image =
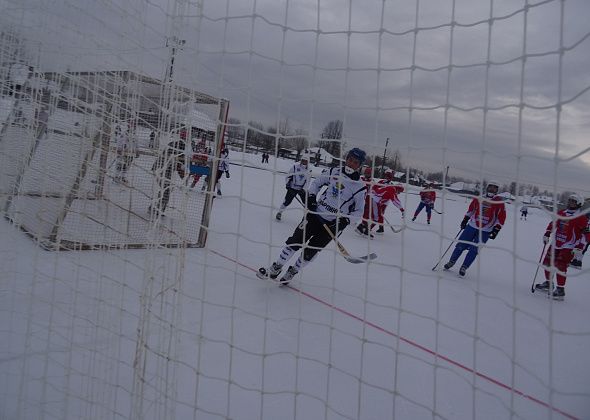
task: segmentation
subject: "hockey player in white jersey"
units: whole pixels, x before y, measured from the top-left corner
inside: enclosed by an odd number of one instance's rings
[[[127,184],[127,173],[135,157],[139,157],[139,152],[135,135],[132,132],[129,122],[125,121],[122,121],[116,124],[114,132],[116,144],[116,151],[117,155],[115,182]]]
[[[327,232],[326,227],[336,236],[350,224],[349,218],[360,219],[363,214],[366,189],[365,183],[361,181],[359,172],[367,154],[359,148],[353,148],[347,153],[344,165],[326,170],[311,183],[308,192],[308,210],[303,220],[288,239],[277,260],[269,268],[261,267],[256,275],[263,279],[267,278],[276,279],[281,272],[284,266],[298,250],[303,249],[295,263],[287,269],[279,281],[280,284],[286,284],[304,267],[316,257],[317,253],[332,241],[332,236]],[[316,198],[323,186],[327,186],[320,195]]]
[[[309,159],[308,155],[304,154],[299,163],[294,164],[291,168],[286,178],[286,192],[283,203],[281,205],[279,210],[276,215],[276,219],[280,221],[281,219],[283,210],[290,205],[293,200],[296,196],[299,196],[302,203],[306,203],[306,188],[308,185],[311,175],[311,171],[309,167]]]

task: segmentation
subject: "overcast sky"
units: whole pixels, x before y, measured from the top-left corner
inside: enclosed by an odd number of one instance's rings
[[[303,128],[316,138],[329,120],[342,119],[348,146],[363,146],[371,153],[382,155],[387,137],[390,151],[399,148],[405,164],[435,172],[450,167],[450,175],[496,179],[507,184],[514,180],[542,185],[551,190],[555,181],[558,190],[577,190],[590,197],[590,7],[588,0],[570,0],[562,1],[465,0],[205,0],[200,9],[195,1],[133,0],[96,1],[92,0],[0,0],[2,24],[20,27],[40,52],[41,68],[49,70],[131,69],[162,78],[170,50],[165,47],[165,37],[175,35],[187,41],[176,57],[175,76],[181,83],[230,100],[230,115],[245,122],[255,119],[267,126],[288,118],[291,129]],[[562,102],[561,113],[555,105]]]

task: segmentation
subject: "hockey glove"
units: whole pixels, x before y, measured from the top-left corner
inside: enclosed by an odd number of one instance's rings
[[[225,171],[226,178],[230,178],[230,174],[229,171]]]
[[[460,227],[462,230],[466,228],[469,220],[469,216],[465,216],[460,225]]]
[[[581,261],[583,256],[582,250],[577,248],[576,248],[572,250],[573,258],[573,260],[576,260]]]
[[[336,226],[338,231],[343,231],[350,223],[350,222],[349,218],[342,216],[336,219]]]
[[[489,239],[494,240],[497,236],[502,227],[498,226],[495,226],[491,232],[489,236]]]
[[[312,211],[316,211],[317,209],[317,205],[316,196],[314,195],[309,195],[307,198],[307,206],[308,210]]]
[[[550,235],[551,234],[547,233],[543,236],[543,240],[544,244],[548,244],[550,240]]]

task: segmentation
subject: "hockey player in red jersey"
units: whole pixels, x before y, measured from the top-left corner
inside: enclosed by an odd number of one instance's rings
[[[506,216],[505,206],[502,197],[498,196],[499,187],[499,183],[495,181],[489,181],[486,190],[485,197],[476,197],[472,199],[467,212],[460,226],[463,231],[460,236],[449,261],[443,266],[446,271],[453,266],[464,251],[468,251],[459,272],[461,276],[465,275],[466,271],[474,261],[478,253],[478,245],[481,237],[481,243],[486,243],[488,239],[495,239],[505,222]]]
[[[587,213],[588,219],[588,225],[587,230],[589,234],[584,237],[582,241],[584,245],[584,247],[581,255],[574,256],[570,264],[571,267],[581,270],[582,268],[582,259],[590,247],[590,218],[590,214]]]
[[[403,219],[405,211],[397,195],[404,191],[404,187],[400,185],[390,185],[393,181],[393,172],[390,168],[384,172],[384,179],[379,180],[375,183],[372,179],[371,172],[371,168],[365,168],[365,173],[362,178],[366,182],[367,188],[367,194],[365,198],[365,206],[364,210],[363,221],[356,229],[357,233],[367,236],[374,237],[369,233],[375,225],[379,226],[376,233],[380,234],[384,233],[383,225],[384,221],[383,216],[387,206],[390,201],[399,209],[402,214]],[[369,220],[372,222],[369,229]]]
[[[366,187],[366,193],[365,197],[363,218],[361,222],[355,229],[358,234],[373,237],[369,230],[368,225],[368,221],[370,220],[371,210],[373,206],[371,196],[371,191],[375,184],[372,177],[372,167],[366,167],[363,169],[363,173],[359,179],[364,182]]]
[[[385,170],[384,179],[380,180],[378,184],[388,184],[391,191],[391,197],[389,200],[398,208],[401,213],[401,217],[404,218],[405,216],[405,210],[398,195],[405,191],[404,187],[400,184],[393,184],[394,174],[392,169]],[[382,215],[383,215],[388,202],[387,200],[383,209]],[[379,229],[383,230],[383,225],[381,225]],[[377,233],[383,233],[378,231]]]
[[[568,266],[574,258],[580,259],[586,242],[590,242],[590,233],[588,229],[588,215],[581,212],[581,208],[583,204],[584,200],[579,194],[572,194],[568,200],[567,208],[559,211],[557,214],[557,220],[550,222],[546,229],[543,239],[545,244],[550,244],[544,259],[543,263],[546,281],[535,286],[536,290],[544,291],[551,294],[552,298],[558,300],[563,300],[565,294],[565,290],[566,277]],[[554,270],[556,274],[557,285],[554,290],[551,290],[551,278]],[[551,233],[556,231],[552,242],[551,240]]]
[[[191,184],[191,188],[194,188],[203,174],[208,172],[208,165],[210,158],[208,152],[205,138],[202,139],[192,146],[193,152],[190,163],[190,175],[193,179]],[[193,167],[196,170],[193,173]],[[199,169],[204,169],[200,172]],[[188,176],[187,181],[188,183]]]
[[[427,223],[430,224],[432,208],[434,207],[434,203],[436,199],[436,193],[433,187],[433,183],[430,182],[425,185],[425,187],[420,193],[420,202],[413,216],[412,221],[415,221],[417,216],[421,212],[423,208],[426,208],[427,216]]]
[[[391,185],[393,178],[393,172],[389,170],[385,172],[385,178],[375,183],[367,197],[370,201],[368,206],[366,202],[365,208],[363,226],[361,233],[365,235],[369,234],[372,229],[375,225],[379,226],[376,233],[380,234],[384,233],[384,216],[388,203],[391,202],[399,209],[402,214],[402,219],[404,216],[404,209],[397,195],[404,191],[404,187],[400,185]],[[368,229],[368,221],[371,221],[371,225]]]

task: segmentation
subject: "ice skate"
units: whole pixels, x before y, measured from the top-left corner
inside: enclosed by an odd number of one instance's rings
[[[554,301],[555,300],[563,301],[565,296],[565,292],[564,287],[557,286],[553,292],[552,292],[551,297]]]
[[[540,283],[535,285],[535,290],[542,291],[548,293],[550,289],[550,285],[549,281],[544,281],[546,282]]]
[[[370,233],[368,229],[364,224],[361,224],[356,227],[355,232],[361,236],[373,238],[374,237],[373,234]]]
[[[455,262],[456,261],[448,261],[444,266],[444,270],[448,270],[454,266]]]
[[[285,273],[280,279],[279,282],[281,285],[285,285],[289,284],[290,281],[298,272],[293,266],[289,266],[288,270]]]
[[[582,261],[577,259],[573,259],[570,264],[571,267],[576,269],[581,270],[582,268]]]
[[[462,277],[464,277],[466,273],[467,267],[463,266],[461,266],[459,271],[459,275]]]
[[[276,217],[275,217],[277,221],[281,221],[282,216],[282,212],[280,210],[278,213],[277,211]]]
[[[277,264],[275,261],[269,268],[261,267],[256,274],[258,278],[263,279],[276,279],[280,273],[283,265]]]

